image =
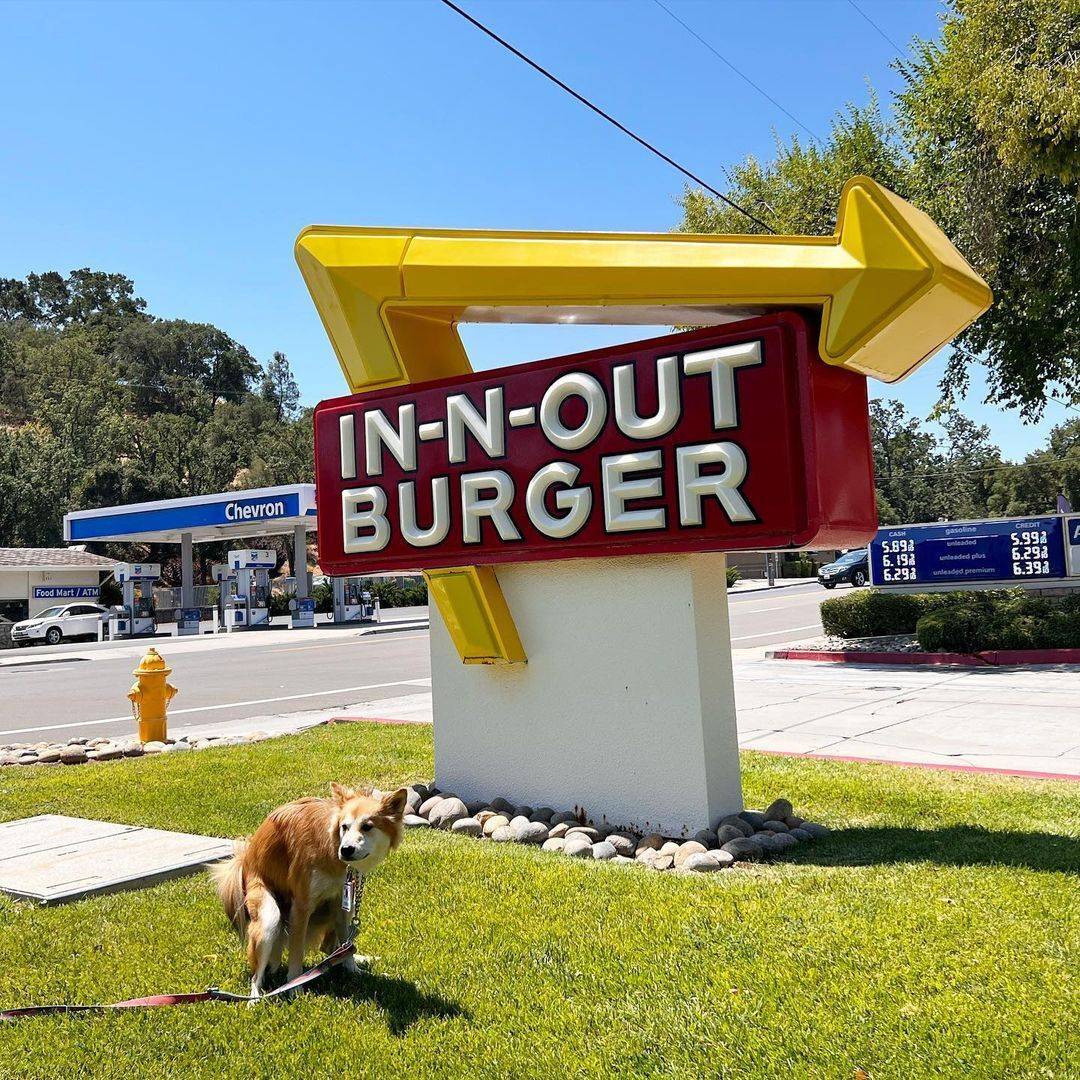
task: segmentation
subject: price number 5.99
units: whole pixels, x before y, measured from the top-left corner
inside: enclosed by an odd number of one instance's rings
[[[1017,531],[1010,533],[1012,571],[1013,577],[1045,576],[1050,574],[1048,537],[1045,530],[1032,529]]]

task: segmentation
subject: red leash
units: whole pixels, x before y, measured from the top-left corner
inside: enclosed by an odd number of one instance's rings
[[[95,1013],[134,1008],[151,1008],[178,1005],[186,1005],[210,1001],[240,1002],[245,1003],[261,1001],[277,997],[316,980],[345,959],[355,954],[355,944],[351,940],[341,945],[311,968],[281,986],[258,997],[234,994],[214,988],[194,993],[153,995],[110,1004],[86,1005],[59,1004],[31,1006],[0,1011],[0,1021],[11,1021],[30,1016]]]

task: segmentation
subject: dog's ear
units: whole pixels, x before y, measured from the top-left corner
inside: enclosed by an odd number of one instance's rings
[[[406,788],[399,788],[398,790],[383,796],[381,804],[381,809],[383,813],[391,817],[395,817],[399,818],[403,816],[406,806],[408,793]]]
[[[353,796],[354,793],[352,789],[336,782],[331,782],[330,786],[332,797],[338,802],[343,803]]]

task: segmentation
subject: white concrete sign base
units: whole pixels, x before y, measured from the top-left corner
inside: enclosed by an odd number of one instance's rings
[[[592,820],[677,836],[688,835],[743,807],[738,754],[724,555],[700,554],[512,564],[496,570],[529,660],[525,666],[462,665],[436,607],[430,611],[436,783],[467,800],[503,796],[515,802],[566,809],[582,806]]]

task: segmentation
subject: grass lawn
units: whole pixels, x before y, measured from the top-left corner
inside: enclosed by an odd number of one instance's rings
[[[556,1077],[600,1074],[784,1078],[851,1078],[859,1066],[873,1077],[1077,1077],[1080,785],[745,754],[743,761],[748,806],[787,795],[800,813],[834,827],[833,835],[781,862],[693,878],[575,860],[520,847],[416,831],[367,888],[359,949],[379,956],[371,972],[351,978],[340,971],[296,1000],[251,1008],[215,1004],[96,1017],[27,1019],[0,1030],[0,1077],[417,1077]],[[229,836],[247,833],[278,802],[325,790],[331,777],[386,786],[432,775],[429,728],[341,725],[263,744],[95,766],[0,770],[0,818],[56,812]],[[93,1002],[214,985],[245,991],[246,970],[205,873],[147,889],[46,910],[0,898],[0,1007],[33,1002]]]

